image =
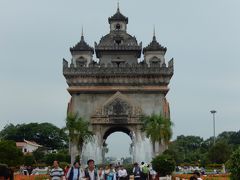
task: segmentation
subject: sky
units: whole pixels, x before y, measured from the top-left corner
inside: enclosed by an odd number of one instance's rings
[[[216,134],[226,131],[238,131],[240,127],[240,39],[240,13],[239,9],[240,5],[240,0],[203,0],[199,1],[187,0],[151,0],[147,1],[139,0],[120,0],[120,11],[129,18],[128,33],[136,36],[138,42],[142,42],[144,46],[148,45],[152,38],[154,25],[157,39],[162,45],[167,47],[166,60],[173,58],[175,71],[169,86],[170,90],[167,96],[171,111],[171,118],[174,123],[173,132],[173,140],[180,134],[201,136],[205,139],[213,135],[213,122],[210,110],[216,109]],[[0,0],[0,7],[0,119],[0,131],[8,123],[14,124],[36,122],[50,122],[60,127],[64,126],[67,104],[71,96],[66,92],[67,85],[62,74],[62,58],[71,59],[69,48],[75,45],[80,39],[82,26],[84,30],[85,39],[92,47],[101,37],[109,32],[109,25],[107,19],[116,12],[117,0],[90,0],[86,1],[80,0],[50,0],[33,1],[29,0]],[[128,137],[114,134],[108,138],[111,143],[128,142]],[[113,152],[118,152],[116,148]]]

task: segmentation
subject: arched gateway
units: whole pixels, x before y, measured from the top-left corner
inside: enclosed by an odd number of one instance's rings
[[[135,37],[127,33],[128,18],[121,14],[118,8],[116,13],[108,19],[110,26],[110,32],[102,38],[99,43],[95,43],[95,49],[91,47],[86,43],[82,34],[80,42],[70,49],[72,56],[72,60],[69,67],[67,60],[63,60],[63,73],[69,86],[68,90],[71,95],[71,99],[68,106],[68,112],[74,112],[90,121],[91,126],[89,127],[94,133],[94,142],[84,144],[82,158],[94,158],[97,163],[102,163],[104,156],[104,147],[105,141],[109,135],[117,131],[123,132],[130,136],[132,141],[131,150],[134,161],[144,161],[149,162],[155,153],[161,152],[164,149],[153,149],[153,145],[142,130],[142,123],[140,119],[143,115],[150,115],[153,113],[160,113],[165,116],[169,117],[169,107],[165,96],[169,90],[168,85],[173,74],[173,60],[169,61],[168,66],[166,65],[164,56],[166,52],[166,48],[160,45],[156,40],[155,33],[153,39],[148,46],[142,49],[142,43],[138,43]],[[93,55],[96,51],[96,56],[99,60],[93,60]],[[143,50],[144,58],[140,60],[142,52]]]

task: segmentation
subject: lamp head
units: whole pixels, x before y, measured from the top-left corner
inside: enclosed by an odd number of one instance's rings
[[[218,111],[214,110],[209,111],[213,114],[214,114]]]

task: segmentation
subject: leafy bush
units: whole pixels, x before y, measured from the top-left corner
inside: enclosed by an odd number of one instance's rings
[[[171,175],[175,168],[175,161],[168,155],[159,155],[154,158],[153,158],[152,162],[152,166],[155,171],[161,176]]]
[[[44,162],[45,152],[45,148],[43,147],[41,147],[39,148],[32,153],[36,162],[39,163],[43,163]]]
[[[227,167],[230,172],[231,172],[231,176],[232,180],[239,180],[240,174],[240,147],[235,151],[234,151],[229,160],[227,163]]]
[[[66,169],[64,168],[70,164],[67,162],[60,162],[59,165],[62,169]]]
[[[211,162],[219,164],[225,163],[229,158],[231,153],[230,147],[227,143],[223,142],[219,142],[217,143],[213,146],[210,149],[208,153],[208,157]]]
[[[22,162],[23,152],[22,154],[21,150],[16,147],[16,142],[13,141],[3,140],[1,141],[0,142],[0,163],[6,164],[10,167],[16,166],[21,164]]]
[[[23,160],[24,158],[23,162],[24,160],[24,165],[28,166],[32,166],[35,162],[35,160],[33,156],[34,155],[28,154],[26,156],[25,154]]]
[[[38,168],[36,167],[41,168],[45,168],[47,165],[44,163],[40,163],[42,164],[39,163],[37,164],[33,164],[32,167],[34,168]]]
[[[70,156],[68,154],[56,153],[53,153],[45,155],[45,162],[46,164],[51,166],[52,165],[54,160],[58,160],[60,162],[66,162],[70,163]]]
[[[45,163],[49,166],[51,166],[52,165],[54,160],[56,160],[56,154],[50,153],[51,154],[47,154],[45,157]]]
[[[132,170],[133,172],[133,166],[134,168],[133,164],[125,164],[123,165],[126,170],[128,174],[129,175],[133,174]]]

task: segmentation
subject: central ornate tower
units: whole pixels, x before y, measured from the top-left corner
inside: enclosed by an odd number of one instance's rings
[[[94,158],[98,164],[103,161],[104,155],[105,141],[109,135],[116,131],[120,131],[129,135],[132,140],[130,151],[131,151],[134,161],[144,161],[149,162],[155,153],[162,152],[165,148],[164,144],[160,148],[153,149],[152,143],[141,130],[142,124],[140,119],[143,114],[150,115],[153,113],[162,113],[166,118],[170,116],[168,103],[166,99],[166,95],[169,90],[168,85],[173,74],[173,59],[168,62],[168,66],[166,65],[164,56],[167,49],[159,44],[154,33],[152,40],[146,47],[142,48],[142,43],[138,43],[137,39],[133,36],[127,33],[128,18],[121,13],[118,6],[116,13],[107,19],[110,25],[110,32],[100,39],[99,43],[95,43],[95,48],[91,47],[85,42],[83,34],[80,41],[74,47],[70,48],[72,59],[70,65],[64,58],[63,63],[63,74],[69,87],[68,91],[71,95],[71,99],[68,105],[68,112],[73,112],[89,121],[91,125],[89,128],[95,133],[94,137],[95,141],[84,145],[82,156],[83,159]],[[72,144],[71,152],[73,157],[76,150]],[[94,51],[98,60],[93,59]],[[141,54],[145,56],[141,60]]]

